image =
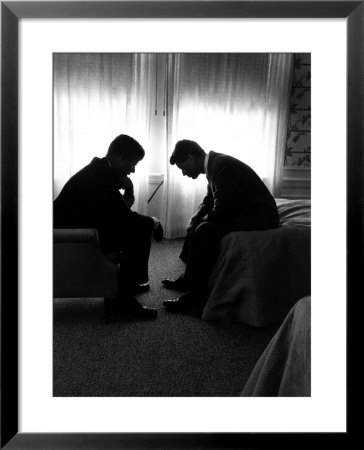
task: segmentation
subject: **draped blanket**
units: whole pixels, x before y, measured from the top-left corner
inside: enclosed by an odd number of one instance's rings
[[[278,321],[282,321],[293,305],[301,298],[311,294],[311,263],[310,200],[277,200],[281,223],[280,227],[276,229],[263,231],[243,231],[230,233],[221,240],[220,253],[210,278],[208,286],[208,299],[202,315],[202,320],[217,320],[225,322],[237,321],[256,326],[265,326]]]
[[[304,229],[308,230],[311,226],[311,200],[291,200],[275,199],[278,206],[278,210],[280,218],[280,222],[281,226],[285,226],[290,227],[296,229]]]
[[[311,297],[305,297],[297,302],[287,315],[281,326],[273,337],[255,366],[240,396],[262,396],[266,397],[275,396],[311,396]]]

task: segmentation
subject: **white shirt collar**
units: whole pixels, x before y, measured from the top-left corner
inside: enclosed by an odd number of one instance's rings
[[[208,152],[205,157],[204,164],[204,168],[206,176],[208,176],[207,170],[208,166],[209,154]]]

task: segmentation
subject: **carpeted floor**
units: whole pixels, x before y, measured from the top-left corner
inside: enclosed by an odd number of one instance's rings
[[[184,264],[178,258],[183,240],[165,240],[158,244],[153,243],[150,259],[150,281],[152,290],[137,297],[141,303],[159,308],[158,319],[148,320],[122,319],[105,326],[103,320],[103,299],[54,299],[54,369],[53,396],[110,396],[114,397],[139,396],[219,396],[223,397],[239,395],[254,365],[278,327],[254,328],[240,323],[224,324],[205,322],[192,315],[166,313],[162,301],[179,295],[161,286],[160,279],[167,277],[174,277],[183,272]]]

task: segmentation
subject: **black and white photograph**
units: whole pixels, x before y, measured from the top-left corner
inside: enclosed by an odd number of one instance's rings
[[[311,397],[311,53],[53,53],[53,397]]]
[[[31,1],[0,1],[1,77],[1,224],[1,401],[0,448],[139,448],[204,448],[307,447],[314,441],[334,438],[335,444],[346,449],[349,436],[349,306],[360,297],[363,266],[363,71],[364,1],[187,0]]]

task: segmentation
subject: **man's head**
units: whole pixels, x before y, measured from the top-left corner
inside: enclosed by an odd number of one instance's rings
[[[135,165],[144,157],[145,153],[143,148],[136,140],[129,136],[121,134],[112,141],[110,145],[106,156],[113,170],[117,173],[119,177],[123,177],[135,172]]]
[[[170,158],[170,164],[172,165],[176,164],[178,168],[182,171],[183,175],[196,179],[199,175],[199,174],[204,173],[204,162],[206,154],[199,144],[194,141],[188,140],[182,140],[178,141],[172,154]]]

